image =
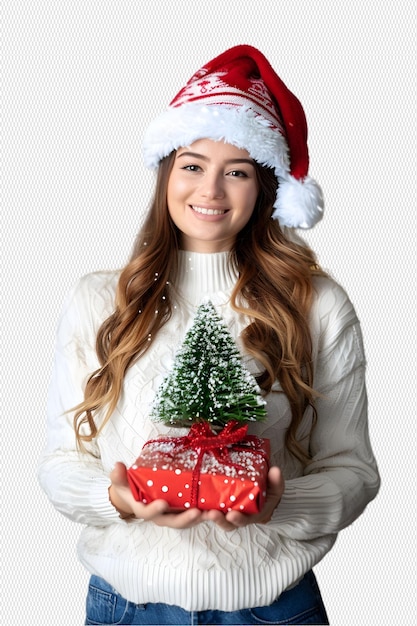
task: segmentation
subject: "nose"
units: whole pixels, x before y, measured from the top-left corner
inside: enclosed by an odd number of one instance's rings
[[[223,175],[220,173],[212,171],[214,172],[207,172],[203,180],[201,190],[202,196],[208,199],[213,199],[220,198],[224,197],[224,188]]]

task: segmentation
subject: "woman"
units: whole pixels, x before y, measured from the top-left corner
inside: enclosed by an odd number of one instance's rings
[[[48,410],[48,443],[39,468],[40,482],[57,510],[85,526],[79,544],[79,558],[92,575],[87,600],[87,624],[174,624],[329,623],[312,568],[330,550],[339,531],[354,521],[378,491],[379,476],[368,438],[364,373],[365,363],[359,322],[344,290],[321,271],[311,250],[289,233],[293,227],[310,228],[322,217],[322,198],[319,186],[308,176],[307,130],[303,109],[260,52],[249,46],[238,46],[225,52],[197,72],[149,129],[143,142],[146,165],[158,168],[155,196],[129,263],[121,273],[97,273],[84,277],[69,296],[60,322]],[[254,374],[265,397],[268,416],[266,422],[251,425],[251,432],[271,439],[271,463],[266,504],[257,515],[193,509],[171,512],[163,499],[145,505],[132,498],[125,471],[133,463],[145,442],[158,436],[183,434],[148,419],[154,398],[202,301],[209,297],[238,344],[246,367]]]

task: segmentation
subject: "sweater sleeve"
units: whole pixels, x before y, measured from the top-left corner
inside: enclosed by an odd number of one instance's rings
[[[360,326],[352,306],[343,290],[332,282],[330,298],[327,292],[318,304],[319,326],[319,351],[315,375],[315,386],[321,396],[316,400],[317,420],[310,437],[310,448],[311,460],[305,469],[302,477],[288,480],[280,505],[276,509],[272,522],[281,534],[297,540],[309,540],[328,534],[335,534],[354,521],[377,494],[380,482],[378,471],[369,440],[367,413],[367,396],[365,382],[365,360]]]
[[[85,277],[67,298],[58,326],[54,361],[48,397],[47,412],[47,443],[39,462],[38,477],[41,486],[56,509],[72,520],[79,523],[104,526],[120,519],[117,512],[109,500],[108,491],[110,480],[103,470],[98,448],[94,443],[90,447],[91,454],[81,453],[77,450],[73,422],[73,413],[70,409],[83,400],[83,390],[88,377],[98,366],[94,350],[96,329],[91,308],[92,304],[101,315],[106,288],[95,294],[89,294],[91,287],[89,278]]]

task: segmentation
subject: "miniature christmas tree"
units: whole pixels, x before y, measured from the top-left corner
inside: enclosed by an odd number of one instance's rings
[[[262,509],[266,498],[270,448],[269,441],[247,433],[247,425],[241,422],[263,420],[266,416],[265,403],[255,380],[242,363],[238,349],[225,324],[210,301],[199,307],[193,324],[176,356],[171,373],[166,377],[157,393],[151,417],[170,425],[190,427],[187,435],[178,437],[160,437],[145,443],[135,463],[128,469],[127,476],[134,498],[146,504],[158,498],[164,499],[174,511],[196,507],[202,510],[215,509],[226,512],[234,509],[247,514],[256,513]]]
[[[238,349],[222,318],[218,315],[212,303],[206,302],[199,306],[193,325],[186,335],[183,344],[176,357],[172,371],[163,382],[157,394],[151,417],[171,425],[180,426],[188,426],[196,422],[208,422],[215,427],[221,427],[233,420],[240,422],[263,420],[266,416],[265,403],[260,394],[260,390],[254,378],[242,364]]]

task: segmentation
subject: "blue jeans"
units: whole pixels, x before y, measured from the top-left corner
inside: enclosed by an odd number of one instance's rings
[[[118,624],[120,625],[137,624],[148,625],[152,624],[165,625],[189,625],[252,624],[304,624],[329,624],[318,586],[314,574],[310,570],[295,587],[284,592],[272,605],[228,612],[215,610],[195,611],[187,611],[179,607],[160,603],[148,604],[135,604],[126,600],[115,592],[115,590],[102,579],[96,576],[91,576],[86,605],[87,612],[86,625]]]

